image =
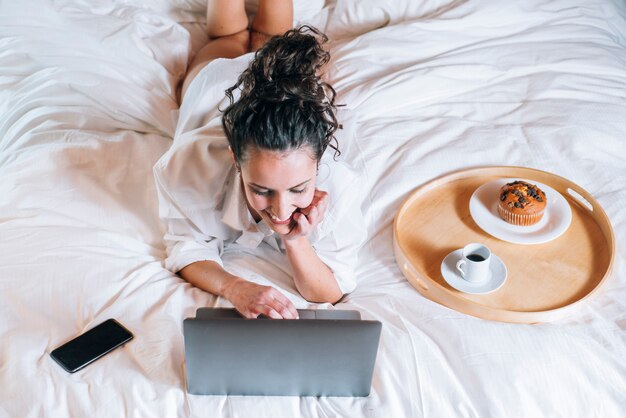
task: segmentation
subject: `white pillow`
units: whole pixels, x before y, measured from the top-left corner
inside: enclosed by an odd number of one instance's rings
[[[339,38],[359,35],[381,27],[415,19],[431,17],[465,2],[467,0],[336,0],[336,5],[334,11],[331,15],[325,32],[333,38]]]
[[[117,0],[117,3],[126,5],[148,9],[166,14],[173,19],[179,22],[205,22],[206,18],[207,0]],[[324,0],[294,0],[294,18],[295,22],[307,19],[316,14],[324,7]],[[246,0],[246,8],[251,14],[256,11],[258,0]]]
[[[117,3],[150,10],[168,15],[171,18],[179,22],[194,22],[205,21],[206,17],[207,0],[116,0]]]

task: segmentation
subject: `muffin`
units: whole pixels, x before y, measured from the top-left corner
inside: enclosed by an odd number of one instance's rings
[[[505,184],[500,190],[499,195],[498,212],[501,218],[510,224],[526,226],[536,224],[543,216],[547,202],[545,193],[536,186],[520,180]]]

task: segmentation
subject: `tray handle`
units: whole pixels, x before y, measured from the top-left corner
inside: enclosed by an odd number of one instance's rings
[[[571,187],[567,187],[566,190],[569,196],[582,207],[586,209],[591,212],[594,212],[594,207],[590,200],[584,196],[589,194],[581,190],[580,191],[572,189]]]

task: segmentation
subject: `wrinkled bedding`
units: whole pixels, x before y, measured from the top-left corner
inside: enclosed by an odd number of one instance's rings
[[[342,158],[362,173],[360,206],[366,217],[369,240],[361,250],[357,289],[334,308],[359,310],[364,318],[380,320],[384,325],[369,398],[215,397],[190,396],[185,392],[182,320],[201,306],[228,306],[227,302],[196,289],[164,268],[163,226],[159,219],[152,167],[172,143],[177,119],[176,85],[184,74],[190,54],[204,42],[202,1],[162,0],[148,6],[138,1],[33,1],[0,3],[0,356],[0,417],[60,416],[389,417],[578,417],[621,417],[626,410],[626,123],[626,6],[623,1],[541,0],[505,4],[494,0],[408,2],[372,1],[296,2],[296,22],[314,24],[329,34],[332,59],[327,76],[338,92],[342,121],[352,134],[341,136]],[[613,271],[603,288],[569,317],[552,323],[525,325],[486,321],[459,313],[424,298],[406,280],[394,262],[391,227],[396,210],[412,190],[429,180],[455,170],[486,165],[526,166],[556,173],[580,185],[597,199],[611,220],[617,242]],[[67,375],[48,355],[53,348],[112,316],[134,331],[135,340],[80,372]],[[224,254],[226,268],[242,277],[280,287],[300,307],[310,306],[297,293],[275,254],[232,250]]]

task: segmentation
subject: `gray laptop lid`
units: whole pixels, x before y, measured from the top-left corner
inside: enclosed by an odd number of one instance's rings
[[[219,395],[233,395],[358,396],[369,396],[381,329],[381,322],[360,320],[358,311],[322,310],[299,310],[301,320],[244,319],[233,309],[203,308],[198,310],[196,318],[186,318],[183,323],[185,342],[187,389],[190,394]]]

